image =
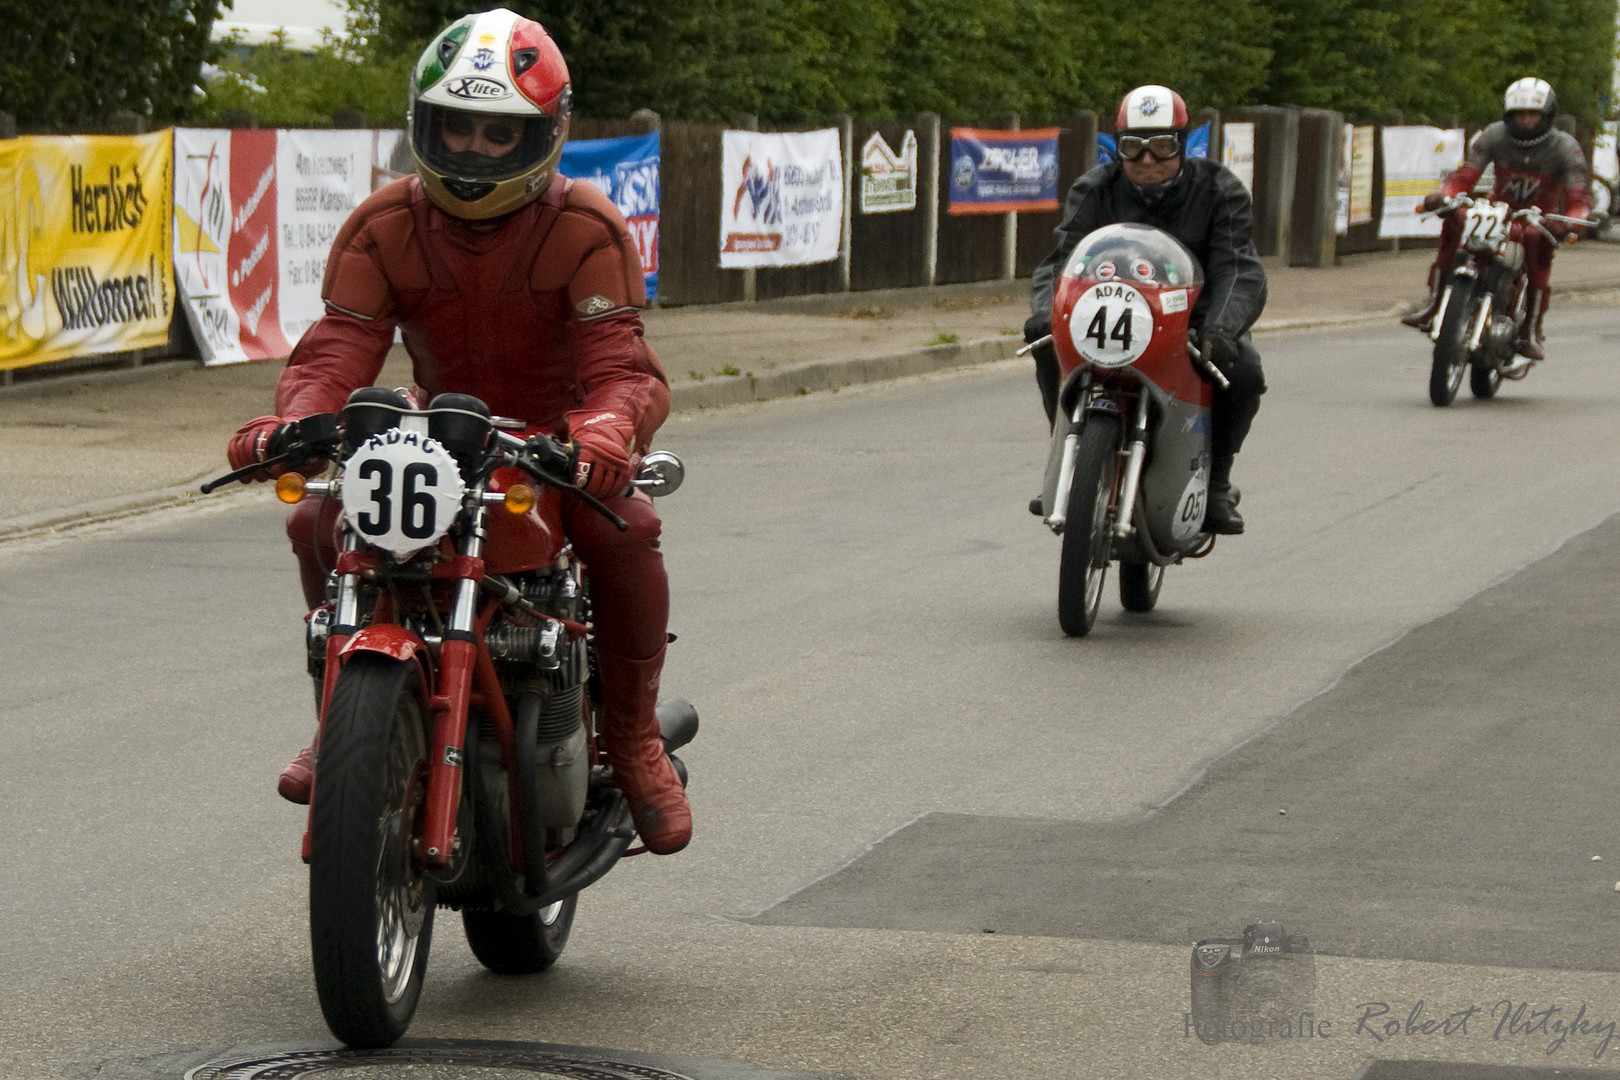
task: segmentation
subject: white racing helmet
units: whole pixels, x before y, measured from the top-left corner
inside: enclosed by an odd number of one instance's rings
[[[1547,81],[1533,77],[1526,77],[1513,82],[1505,91],[1503,120],[1509,137],[1520,143],[1535,143],[1546,137],[1551,130],[1557,109],[1556,95]],[[1537,123],[1530,131],[1521,130],[1514,121],[1513,114],[1521,111],[1535,111],[1541,114]]]
[[[439,34],[419,58],[411,78],[408,136],[419,174],[430,199],[445,212],[461,219],[480,220],[511,213],[539,197],[551,182],[567,136],[572,99],[568,69],[557,46],[539,23],[503,8],[463,17]]]

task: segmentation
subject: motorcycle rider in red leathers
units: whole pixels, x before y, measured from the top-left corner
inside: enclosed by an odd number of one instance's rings
[[[529,429],[571,439],[577,450],[576,482],[631,524],[625,534],[577,499],[563,499],[564,530],[585,563],[592,598],[603,705],[598,721],[607,754],[643,841],[655,853],[673,853],[689,842],[692,821],[684,790],[663,748],[654,711],[667,638],[668,586],[658,542],[661,523],[648,496],[628,489],[632,454],[644,451],[670,410],[667,378],[643,335],[644,278],[624,220],[604,194],[555,171],[568,130],[572,94],[565,60],[540,24],[500,8],[457,20],[430,44],[412,72],[408,134],[418,174],[395,181],[365,199],[334,240],[322,285],[326,312],[298,342],[276,388],[276,415],[252,419],[232,438],[228,454],[237,469],[277,454],[286,422],[315,413],[339,411],[353,390],[374,384],[399,327],[412,361],[419,402],[448,391],[484,399],[494,414],[525,420]],[[320,605],[335,552],[336,502],[298,503],[287,521],[307,604]],[[284,770],[277,788],[293,802],[309,801],[314,753],[308,747]]]
[[[1556,95],[1546,81],[1527,76],[1511,84],[1505,93],[1503,119],[1488,126],[1472,142],[1463,165],[1446,178],[1440,192],[1425,197],[1424,208],[1431,211],[1450,199],[1471,192],[1487,165],[1494,165],[1494,183],[1489,198],[1509,203],[1515,210],[1535,205],[1544,211],[1585,219],[1590,211],[1587,163],[1576,139],[1552,127],[1557,107]],[[1524,240],[1529,295],[1514,351],[1532,362],[1545,359],[1543,327],[1554,247],[1540,232],[1529,231]],[[1445,278],[1461,240],[1462,216],[1460,211],[1449,215],[1444,223],[1436,258],[1429,275],[1430,297],[1425,308],[1403,317],[1401,322],[1427,332],[1437,312]],[[1580,227],[1547,221],[1544,226],[1560,239]]]

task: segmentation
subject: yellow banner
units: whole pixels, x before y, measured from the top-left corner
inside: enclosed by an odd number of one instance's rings
[[[0,143],[0,369],[15,368],[80,355],[131,350],[165,344],[174,305],[173,267],[169,241],[172,206],[172,132],[137,136],[24,137]]]

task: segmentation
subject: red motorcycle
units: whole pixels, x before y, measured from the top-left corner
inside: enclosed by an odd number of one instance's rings
[[[1554,245],[1559,240],[1545,225],[1546,220],[1585,226],[1588,221],[1547,212],[1533,206],[1515,210],[1506,202],[1459,195],[1426,212],[1442,216],[1463,211],[1461,242],[1442,283],[1441,301],[1430,325],[1429,336],[1434,343],[1429,385],[1430,402],[1439,408],[1453,404],[1467,371],[1472,395],[1483,400],[1494,396],[1504,379],[1523,380],[1534,362],[1516,355],[1515,342],[1526,312],[1528,275],[1524,246],[1538,232]]]
[[[1024,347],[1026,352],[1050,341],[1056,350],[1062,382],[1039,509],[1045,523],[1062,537],[1058,603],[1059,621],[1066,635],[1085,636],[1095,624],[1109,562],[1119,561],[1119,597],[1125,609],[1145,613],[1156,605],[1165,567],[1209,554],[1215,538],[1203,528],[1211,464],[1211,381],[1228,385],[1220,370],[1200,359],[1189,341],[1189,320],[1203,283],[1202,270],[1193,254],[1166,232],[1145,224],[1108,225],[1087,235],[1070,255],[1054,295],[1052,335]]]
[[[560,498],[580,498],[625,528],[607,507],[573,485],[569,450],[543,434],[521,439],[522,422],[492,417],[483,401],[446,393],[419,410],[397,392],[367,387],[354,393],[338,417],[322,414],[299,421],[286,453],[265,463],[297,465],[324,458],[341,463],[333,479],[311,480],[289,471],[276,480],[277,496],[289,504],[311,497],[341,500],[342,544],[324,603],[307,620],[309,662],[321,705],[317,763],[302,858],[309,864],[311,937],[316,989],[333,1035],[352,1047],[384,1047],[404,1035],[422,991],[436,907],[459,909],[470,948],[484,966],[501,973],[533,973],[554,964],[568,940],[579,893],[629,853],[634,831],[625,798],[615,784],[592,720],[601,693],[593,665],[590,602],[582,565],[561,532]],[[664,741],[684,784],[686,769],[671,753],[695,737],[699,719],[689,704],[672,700],[657,707]],[[653,452],[641,461],[635,485],[655,496],[673,492],[685,476],[674,454]],[[204,485],[205,492],[262,467],[254,465]]]

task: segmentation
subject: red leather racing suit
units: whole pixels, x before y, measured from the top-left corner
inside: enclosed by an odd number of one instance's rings
[[[1568,134],[1554,128],[1528,144],[1511,138],[1504,123],[1499,121],[1486,127],[1470,145],[1464,164],[1446,178],[1441,193],[1447,198],[1471,192],[1487,165],[1494,165],[1494,181],[1490,197],[1519,209],[1533,205],[1550,212],[1585,218],[1590,211],[1587,166],[1578,142]],[[1529,285],[1540,297],[1544,313],[1554,249],[1544,236],[1536,233],[1526,236],[1524,246]],[[1448,270],[1461,238],[1462,223],[1458,215],[1451,215],[1445,221],[1431,278],[1432,288]]]
[[[626,227],[614,205],[595,187],[556,176],[542,197],[495,224],[460,221],[440,211],[427,197],[418,178],[410,175],[375,192],[355,210],[334,241],[322,286],[327,312],[301,337],[276,387],[276,413],[286,419],[339,410],[353,390],[375,383],[398,328],[413,362],[414,380],[428,398],[443,392],[467,393],[484,400],[494,414],[522,419],[533,429],[566,438],[571,415],[577,422],[606,409],[634,423],[638,450],[644,450],[670,410],[667,378],[647,343],[637,307],[645,303],[644,278]],[[640,662],[660,658],[666,639],[669,591],[658,543],[660,522],[649,498],[637,493],[607,502],[631,527],[623,534],[577,499],[563,499],[564,529],[588,568],[599,652]],[[287,521],[310,606],[320,603],[327,569],[333,566],[335,502],[300,503]]]

